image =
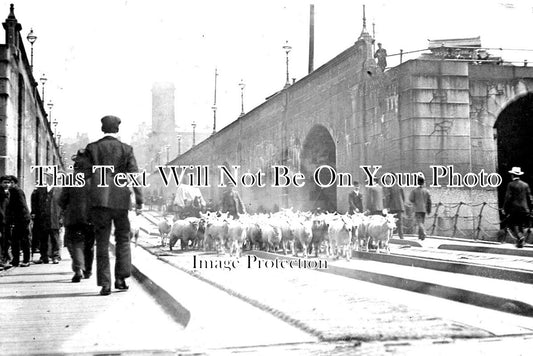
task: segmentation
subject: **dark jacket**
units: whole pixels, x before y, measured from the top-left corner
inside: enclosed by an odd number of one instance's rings
[[[410,202],[413,204],[413,208],[414,212],[420,213],[424,213],[431,214],[431,208],[432,204],[431,199],[429,192],[426,188],[420,186],[411,191],[409,198]]]
[[[224,192],[222,199],[221,208],[222,212],[229,212],[229,214],[235,217],[237,216],[237,213],[242,214],[246,212],[244,205],[242,201],[238,192],[233,189]]]
[[[404,212],[405,195],[402,187],[400,187],[397,185],[392,185],[394,186],[385,188],[385,206],[389,211],[394,212]]]
[[[85,225],[90,225],[89,212],[89,182],[86,181],[86,185],[79,187],[66,187],[62,189],[59,199],[59,205],[63,210],[64,218],[63,222],[66,227]]]
[[[353,214],[356,212],[362,213],[363,211],[363,197],[361,193],[356,193],[355,191],[351,191],[348,196],[348,200],[349,206],[348,213]]]
[[[28,208],[24,191],[17,186],[9,188],[9,201],[7,205],[6,222],[9,225],[29,224],[31,218],[30,213]]]
[[[7,192],[3,189],[0,188],[0,226],[4,226],[6,223],[7,206],[9,201],[9,192]]]
[[[531,207],[532,203],[531,193],[529,185],[523,181],[519,179],[515,179],[508,184],[505,197],[504,205],[504,209],[505,213],[509,214],[520,213],[526,213],[530,212]]]
[[[31,199],[31,213],[34,217],[34,226],[43,229],[54,229],[56,230],[60,228],[61,210],[58,204],[59,196],[61,193],[61,188],[53,187],[49,192],[46,187],[38,187],[32,192]]]
[[[384,209],[383,200],[384,200],[383,193],[383,189],[380,185],[376,184],[372,186],[367,187],[366,200],[366,209],[372,212],[381,211]]]
[[[114,209],[129,209],[131,204],[130,197],[131,191],[127,186],[123,187],[119,187],[114,184],[113,177],[118,173],[134,173],[138,172],[136,160],[134,156],[132,147],[111,136],[107,136],[95,142],[89,144],[86,149],[88,155],[92,166],[97,165],[107,165],[114,166],[114,173],[106,169],[107,186],[97,187],[102,184],[99,170],[92,175],[90,187],[90,202],[92,207],[104,207]],[[135,198],[136,204],[143,204],[142,193],[140,187],[134,187]]]

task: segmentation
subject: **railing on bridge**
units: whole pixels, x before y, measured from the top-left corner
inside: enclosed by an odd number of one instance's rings
[[[474,58],[469,58],[460,55],[465,47],[460,47],[446,46],[446,50],[457,51],[457,57],[441,57],[432,55],[425,58],[429,58],[440,59],[444,61],[455,61],[472,62],[477,64],[488,63],[507,64],[527,66],[533,62],[533,49],[508,48],[490,47],[472,47],[471,50],[479,51],[487,56],[485,58],[483,54]],[[425,48],[416,50],[406,51],[402,49],[395,53],[387,54],[387,65],[386,69],[392,68],[412,59],[420,58],[420,55],[429,55],[433,53],[430,48]],[[487,51],[491,51],[490,56]]]
[[[484,202],[473,204],[463,202],[455,203],[446,203],[438,202],[432,206],[433,215],[429,216],[431,222],[430,231],[431,235],[434,235],[437,229],[441,232],[449,232],[446,235],[453,237],[460,237],[487,240],[494,240],[496,234],[500,229],[501,221],[493,219],[494,211],[500,213],[501,209],[498,208],[497,204]],[[477,213],[473,213],[476,209],[480,209]],[[465,228],[465,226],[471,226],[471,228]],[[487,226],[493,228],[488,230]],[[451,210],[453,214],[449,214]]]

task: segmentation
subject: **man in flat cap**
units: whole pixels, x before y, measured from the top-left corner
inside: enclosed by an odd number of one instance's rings
[[[109,258],[109,241],[112,221],[115,228],[115,253],[116,257],[115,266],[115,288],[121,290],[127,290],[128,286],[124,280],[131,275],[130,224],[128,213],[131,203],[130,197],[131,191],[127,186],[120,187],[115,184],[113,178],[118,173],[134,173],[138,171],[136,160],[131,146],[121,142],[117,137],[121,120],[115,116],[106,116],[101,119],[104,137],[97,141],[88,144],[86,150],[91,166],[90,198],[91,216],[94,228],[96,242],[97,278],[97,285],[101,287],[100,295],[109,295],[111,291],[111,276]],[[140,187],[133,187],[136,205],[136,212],[140,213],[143,201]],[[111,169],[101,169],[94,171],[96,165],[111,166]],[[106,182],[101,181],[106,178]]]
[[[516,245],[518,248],[522,248],[525,241],[525,237],[523,231],[524,227],[529,226],[530,213],[532,206],[531,190],[528,184],[520,179],[523,173],[520,167],[514,167],[509,172],[512,177],[512,181],[507,186],[503,209],[505,214],[507,215],[507,226],[511,229],[517,240]]]

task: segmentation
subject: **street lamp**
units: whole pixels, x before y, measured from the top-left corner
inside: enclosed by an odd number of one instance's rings
[[[245,114],[244,109],[244,101],[243,96],[245,85],[245,83],[244,83],[242,78],[239,84],[238,84],[240,88],[241,92],[241,112],[240,116],[243,116]]]
[[[217,78],[218,74],[217,72],[217,68],[215,68],[214,93],[214,100],[212,108],[213,112],[213,130],[212,134],[215,134],[216,132],[216,117],[217,105],[216,101],[217,97]]]
[[[57,129],[58,121],[56,120],[55,119],[52,123],[54,127],[54,136],[57,135]]]
[[[181,155],[181,141],[182,137],[181,135],[177,135],[178,145],[178,156]]]
[[[47,105],[49,109],[49,120],[51,123],[52,119],[52,109],[54,105],[51,100],[50,100]],[[57,121],[55,123],[57,126]]]
[[[40,79],[41,84],[42,88],[42,96],[41,94],[42,98],[41,97],[43,103],[44,101],[45,95],[45,91],[44,87],[47,80],[47,77],[46,79],[45,75],[44,73]]]
[[[37,38],[38,37],[34,35],[33,30],[31,27],[30,31],[27,36],[27,39],[31,46],[31,54],[30,67],[32,73],[33,71],[33,45],[35,42]]]
[[[168,144],[165,146],[166,150],[167,160],[166,159],[167,163],[170,161],[169,156],[169,150],[171,146]]]
[[[292,49],[292,48],[288,43],[288,41],[287,40],[285,44],[282,48],[285,50],[286,56],[286,82],[285,87],[286,89],[289,85],[290,87],[289,74],[289,53]]]
[[[193,129],[192,145],[193,148],[195,145],[195,128],[197,124],[193,121],[193,123],[191,125]]]

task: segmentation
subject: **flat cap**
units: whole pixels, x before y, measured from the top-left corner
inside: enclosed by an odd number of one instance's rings
[[[0,182],[5,180],[10,181],[16,184],[18,184],[18,178],[13,175],[5,175],[0,177]]]
[[[105,133],[117,133],[119,130],[119,126],[121,122],[120,118],[116,117],[117,116],[107,115],[109,116],[104,116],[101,120],[102,124],[102,128],[100,129]]]

